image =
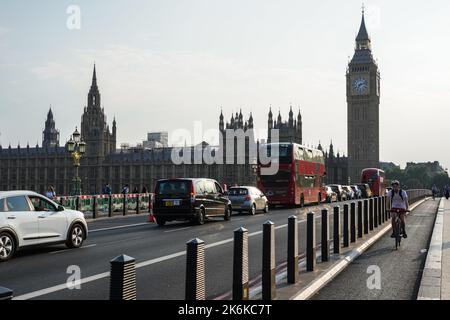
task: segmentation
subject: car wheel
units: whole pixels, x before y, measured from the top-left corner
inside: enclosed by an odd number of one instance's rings
[[[267,201],[264,208],[264,213],[268,213],[269,211],[269,205]]]
[[[196,222],[199,225],[203,225],[205,222],[205,210],[203,207],[200,211],[200,212],[197,217]]]
[[[225,221],[229,221],[231,218],[232,209],[228,206],[225,209],[224,219]]]
[[[8,260],[14,255],[16,247],[14,238],[10,234],[6,232],[2,232],[1,234],[0,232],[0,262],[6,261]]]
[[[80,224],[76,223],[71,228],[66,242],[66,246],[70,248],[80,248],[82,245],[85,238],[85,232],[83,228]]]
[[[164,226],[166,224],[166,220],[165,220],[162,218],[155,218],[156,222],[158,225],[159,226]]]
[[[249,210],[250,215],[255,215],[256,213],[256,204],[253,204],[250,211]]]

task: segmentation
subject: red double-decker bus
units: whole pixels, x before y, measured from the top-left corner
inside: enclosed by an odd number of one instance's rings
[[[374,196],[382,196],[384,195],[386,190],[385,179],[385,173],[383,170],[376,168],[369,168],[362,170],[361,177],[361,183],[364,183],[369,185]]]
[[[265,193],[271,205],[298,205],[302,206],[309,203],[319,203],[326,199],[326,195],[324,189],[324,178],[326,174],[324,154],[323,151],[309,148],[295,143],[277,143],[275,144],[267,144],[261,146],[260,152],[266,152],[268,157],[271,157],[273,148],[278,146],[278,159],[272,160],[278,162],[279,168],[277,173],[273,175],[266,175],[261,173],[261,169],[270,167],[272,163],[266,164],[262,164],[258,157],[257,182],[258,188]]]

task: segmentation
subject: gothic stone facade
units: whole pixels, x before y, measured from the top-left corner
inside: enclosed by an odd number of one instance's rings
[[[128,184],[131,189],[137,188],[141,191],[144,186],[151,191],[158,179],[181,177],[210,177],[228,185],[240,184],[254,185],[256,181],[254,163],[248,159],[242,165],[222,165],[218,164],[210,165],[192,163],[176,165],[172,162],[172,148],[141,149],[117,150],[116,145],[117,126],[114,119],[111,130],[107,123],[105,112],[101,104],[101,97],[97,82],[95,66],[88,96],[88,100],[81,119],[81,132],[82,138],[87,144],[86,154],[82,159],[79,173],[82,180],[82,191],[86,194],[93,194],[100,193],[104,184],[109,183],[115,193],[119,193],[123,185]],[[47,117],[43,138],[42,146],[9,148],[0,148],[0,190],[28,189],[43,193],[50,184],[56,188],[57,193],[67,195],[72,191],[74,171],[72,159],[63,146],[59,146],[59,133],[56,129],[52,111],[50,110]],[[244,123],[242,112],[225,125],[221,114],[219,128],[222,132],[226,130],[247,130],[253,127],[253,120],[252,116]],[[219,147],[226,149],[230,141],[222,141]],[[208,144],[202,143],[201,148],[206,148]],[[247,151],[249,141],[245,144]]]

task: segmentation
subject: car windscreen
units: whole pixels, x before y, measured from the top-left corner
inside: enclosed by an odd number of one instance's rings
[[[190,183],[192,182],[185,180],[172,180],[170,181],[164,181],[160,182],[157,184],[156,193],[159,195],[184,195],[190,193]]]
[[[248,195],[248,190],[245,188],[230,188],[229,191],[229,195],[232,196],[239,196]]]
[[[276,152],[275,151],[276,149],[272,153],[272,148],[279,148],[278,149],[278,163],[287,164],[293,163],[292,162],[292,145],[288,144],[281,144],[279,145],[271,145],[265,146],[261,148],[260,152],[265,152],[268,158],[275,157]]]

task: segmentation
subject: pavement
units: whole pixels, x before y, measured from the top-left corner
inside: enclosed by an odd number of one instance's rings
[[[100,300],[109,298],[109,261],[121,253],[136,258],[137,278],[137,299],[162,300],[184,299],[186,259],[185,253],[187,241],[193,238],[200,238],[206,242],[206,292],[208,300],[220,297],[227,298],[231,289],[232,275],[233,231],[244,225],[249,231],[249,266],[251,282],[257,287],[262,266],[262,224],[270,219],[276,225],[276,264],[281,267],[286,259],[287,235],[287,218],[292,215],[297,215],[299,222],[299,253],[305,253],[306,231],[306,213],[312,211],[317,214],[316,232],[320,233],[320,209],[331,208],[330,204],[310,207],[271,210],[269,214],[258,214],[254,216],[234,214],[231,220],[215,219],[202,226],[181,222],[172,222],[163,227],[148,222],[148,214],[89,221],[89,237],[81,249],[69,250],[63,245],[20,251],[12,260],[0,264],[0,286],[12,289],[16,299],[59,299],[66,300],[89,299]],[[80,271],[81,287],[71,290],[65,283],[74,276],[74,270]],[[321,237],[316,237],[318,246]]]
[[[450,201],[442,197],[440,204],[429,249],[417,299],[420,300],[450,300]]]
[[[419,205],[406,219],[408,238],[403,240],[400,249],[396,251],[394,239],[390,238],[390,230],[368,249],[357,258],[342,272],[320,290],[312,299],[317,300],[413,300],[417,298],[431,236],[433,229],[439,202],[430,199]]]

